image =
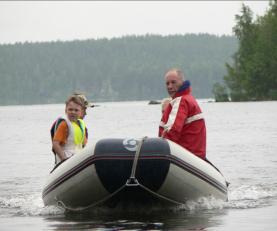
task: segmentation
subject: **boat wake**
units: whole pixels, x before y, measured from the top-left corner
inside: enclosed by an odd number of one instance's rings
[[[6,211],[5,213],[1,213],[3,214],[11,216],[35,216],[54,215],[63,214],[65,211],[61,209],[54,206],[44,207],[43,202],[41,197],[41,193],[37,193],[37,194],[30,196],[23,195],[9,198],[0,197],[0,211]]]
[[[224,207],[228,208],[245,209],[250,208],[254,208],[266,206],[271,204],[272,200],[276,199],[277,195],[277,184],[273,185],[268,185],[259,184],[255,185],[242,185],[235,188],[233,190],[232,186],[229,191],[229,200]]]
[[[256,185],[243,185],[236,187],[230,186],[228,195],[229,199],[228,202],[217,199],[204,197],[200,198],[196,201],[188,201],[186,204],[170,208],[172,212],[185,211],[196,212],[201,210],[236,209],[258,208],[270,205],[277,197],[277,184],[273,185],[266,185],[258,184]],[[41,192],[31,195],[19,195],[12,197],[0,197],[0,214],[3,214],[11,216],[56,216],[65,214],[65,210],[55,206],[44,206],[41,196]],[[119,207],[121,206],[112,209],[102,208],[98,208],[94,210],[95,213],[124,212],[126,212],[126,207]],[[146,213],[145,208],[132,208],[132,206],[128,206],[127,211],[139,213]],[[148,208],[147,213],[159,211],[165,208]],[[0,215],[2,217],[5,215]]]
[[[256,185],[240,185],[242,186],[232,188],[232,185],[229,189],[228,196],[228,201],[224,201],[213,198],[201,198],[196,201],[189,201],[184,205],[178,207],[177,209],[183,210],[196,211],[205,209],[209,210],[214,209],[238,209],[257,208],[267,206],[271,204],[273,200],[277,199],[277,185],[266,185],[258,184]]]

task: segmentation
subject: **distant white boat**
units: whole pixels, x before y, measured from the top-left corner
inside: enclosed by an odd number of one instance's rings
[[[45,205],[56,205],[61,206],[68,210],[77,211],[103,206],[114,207],[118,205],[136,205],[136,204],[152,206],[159,205],[167,206],[184,204],[189,200],[196,200],[201,197],[212,197],[223,200],[227,200],[227,184],[223,176],[212,164],[197,157],[177,144],[168,140],[161,138],[143,138],[142,140],[128,139],[102,139],[87,147],[80,152],[64,162],[54,169],[50,174],[48,178],[42,194],[43,200]]]

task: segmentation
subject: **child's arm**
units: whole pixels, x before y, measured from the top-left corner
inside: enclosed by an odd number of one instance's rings
[[[61,161],[65,160],[66,158],[66,154],[65,156],[64,150],[62,146],[59,142],[60,141],[53,141],[52,148],[53,146],[53,149],[55,152],[59,157]]]
[[[63,147],[66,142],[68,134],[68,130],[67,125],[65,121],[62,121],[58,127],[55,133],[53,138],[52,147],[55,153],[57,154],[61,161],[62,161],[68,158],[67,157],[64,151],[64,147]]]

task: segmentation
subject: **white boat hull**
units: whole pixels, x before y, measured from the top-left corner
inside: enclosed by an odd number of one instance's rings
[[[128,204],[138,203],[149,204],[154,204],[159,203],[173,205],[186,203],[189,200],[196,200],[201,197],[212,197],[223,200],[227,200],[227,184],[222,174],[214,167],[209,163],[197,157],[178,145],[168,140],[160,138],[148,138],[143,142],[138,158],[137,165],[135,171],[134,177],[128,182],[132,173],[137,145],[137,140],[109,139],[101,140],[86,148],[63,163],[54,170],[49,176],[43,191],[43,200],[45,205],[59,205],[69,210],[77,211],[100,206],[114,206],[119,203]]]

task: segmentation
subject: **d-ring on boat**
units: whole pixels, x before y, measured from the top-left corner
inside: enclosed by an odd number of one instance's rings
[[[68,210],[75,211],[79,211],[96,207],[124,205],[136,204],[159,205],[167,205],[167,206],[184,204],[189,200],[196,200],[201,197],[212,197],[223,200],[227,200],[227,183],[224,177],[213,165],[206,161],[199,158],[177,144],[168,140],[161,138],[149,138],[145,137],[141,140],[131,139],[102,139],[85,148],[79,153],[62,163],[51,172],[48,178],[42,194],[43,200],[45,205],[56,205],[61,206]]]

